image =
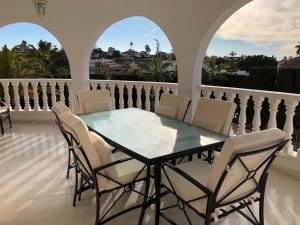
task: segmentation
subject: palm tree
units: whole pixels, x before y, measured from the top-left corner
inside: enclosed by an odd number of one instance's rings
[[[165,72],[166,68],[171,64],[169,63],[163,62],[163,60],[162,59],[158,57],[159,58],[152,58],[152,60],[148,63],[138,65],[142,68],[142,69],[144,73],[149,74],[150,76],[149,78],[154,81],[165,81],[165,77],[166,73]]]
[[[296,55],[299,56],[300,56],[300,42],[298,42],[299,44],[295,46],[296,50]]]
[[[134,46],[133,42],[129,42],[131,43],[129,44],[131,49],[132,52],[133,50],[133,44]]]
[[[145,50],[148,55],[151,51],[151,49],[147,43],[145,46]]]

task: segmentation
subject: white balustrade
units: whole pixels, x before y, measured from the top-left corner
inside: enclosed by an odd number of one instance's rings
[[[4,92],[4,99],[6,103],[10,106],[13,112],[47,112],[49,111],[48,102],[47,90],[48,82],[50,85],[50,92],[51,90],[52,106],[57,99],[55,94],[56,90],[56,82],[60,88],[60,94],[61,101],[65,101],[65,96],[63,91],[65,84],[68,88],[69,94],[69,99],[72,99],[72,95],[71,80],[57,79],[48,80],[44,79],[0,79],[0,84],[2,84]],[[13,96],[10,96],[9,91],[9,86],[11,83],[13,90]],[[43,99],[44,105],[42,109],[39,104],[41,99],[41,94],[43,95]],[[30,105],[30,104],[33,99],[34,105],[33,110]],[[18,90],[23,86],[23,92]],[[72,101],[69,101],[71,107]],[[21,103],[24,108],[21,107]],[[13,104],[10,103],[13,102]]]
[[[147,111],[150,111],[151,107],[151,86],[146,86],[145,89],[145,107]]]
[[[120,83],[118,83],[119,93],[119,107],[120,109],[124,108],[124,84]]]
[[[128,96],[128,108],[129,108],[133,107],[132,92],[133,86],[131,84],[127,84],[129,85],[126,85]]]
[[[277,127],[277,118],[276,118],[279,108],[279,103],[283,100],[286,107],[286,118],[283,130],[292,137],[294,131],[293,120],[295,114],[295,110],[300,101],[300,94],[296,94],[280,92],[265,91],[257,90],[236,88],[202,85],[198,87],[201,90],[204,97],[209,97],[213,91],[216,99],[220,99],[224,92],[227,100],[232,101],[235,99],[236,95],[238,95],[240,102],[239,124],[239,128],[236,134],[243,134],[246,132],[251,132],[251,130],[245,130],[245,124],[247,119],[246,114],[247,103],[251,95],[254,102],[254,115],[252,123],[253,131],[259,131],[261,123],[261,116],[260,116],[264,99],[268,99],[270,115],[267,125],[268,128],[272,128]],[[291,141],[284,151],[287,153],[292,153],[292,146]],[[298,153],[293,152],[293,154],[287,154],[290,156],[294,156]]]

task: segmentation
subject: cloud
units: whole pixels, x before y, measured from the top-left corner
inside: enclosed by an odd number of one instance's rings
[[[241,40],[249,42],[259,47],[267,48],[275,44],[278,46],[277,53],[282,54],[295,55],[295,46],[300,40],[300,0],[254,0],[254,1],[243,7],[230,17],[220,28],[217,32],[217,36],[218,36],[224,39],[237,40]]]
[[[150,31],[144,35],[144,37],[150,37],[151,36],[159,30],[159,27],[157,27],[152,29]]]

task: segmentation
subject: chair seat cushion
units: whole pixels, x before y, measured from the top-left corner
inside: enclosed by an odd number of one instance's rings
[[[85,102],[85,105],[86,113],[99,112],[106,111],[110,111],[110,106],[109,102],[105,100],[101,101],[102,100],[98,100],[96,101],[89,101]]]
[[[176,118],[177,108],[176,106],[166,105],[159,105],[155,111],[157,114],[161,115],[175,119]]]
[[[197,187],[182,176],[173,170],[167,167],[164,167],[167,174],[175,190],[177,195],[182,199],[188,201],[207,195]],[[210,173],[211,166],[210,164],[200,159],[189,162],[180,164],[175,167],[177,167],[192,177],[204,186],[207,186],[209,171]],[[207,197],[202,199],[190,202],[189,205],[201,213],[205,213],[207,201]],[[173,191],[173,190],[164,172],[162,170],[162,181],[163,185]]]

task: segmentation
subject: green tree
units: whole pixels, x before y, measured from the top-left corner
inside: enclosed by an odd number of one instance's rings
[[[6,45],[4,45],[0,54],[0,76],[3,78],[8,78],[12,76],[13,69],[12,68],[10,60],[10,52]]]
[[[253,56],[248,56],[240,60],[237,65],[240,70],[244,70],[248,72],[249,72],[252,67],[277,67],[278,63],[275,56],[270,57],[262,55],[251,55]]]
[[[147,75],[147,80],[158,81],[165,81],[167,75],[165,71],[166,69],[170,64],[170,63],[165,62],[160,58],[152,58],[150,62],[148,63],[141,64],[139,65],[141,68],[144,75]]]
[[[131,51],[133,51],[133,44],[134,46],[133,42],[130,42],[129,46],[130,46]]]

